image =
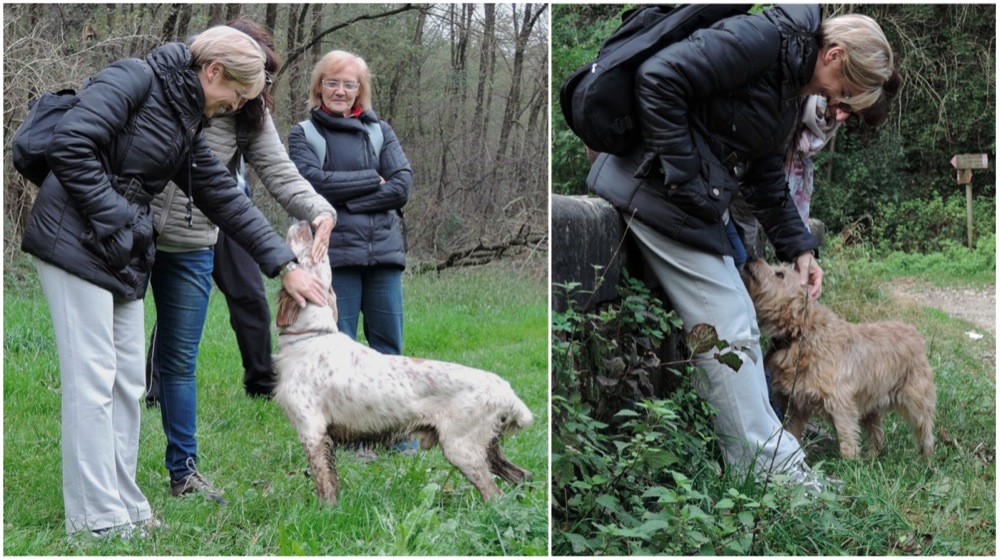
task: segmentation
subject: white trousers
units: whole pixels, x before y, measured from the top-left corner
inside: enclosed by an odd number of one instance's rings
[[[698,355],[700,372],[694,377],[696,391],[718,410],[714,422],[726,463],[740,472],[747,472],[752,465],[756,474],[785,471],[805,459],[796,438],[784,430],[769,403],[759,339],[760,335],[753,305],[731,257],[708,254],[666,237],[648,226],[626,215],[625,219],[636,239],[644,257],[688,331],[697,324],[708,324],[715,327],[720,338],[731,343],[752,341],[750,347],[756,356],[756,361],[742,352],[743,365],[738,372],[712,358],[712,353]]]
[[[142,300],[128,301],[117,299],[110,292],[36,258],[35,265],[50,309],[58,351],[62,400],[62,428],[61,433],[63,491],[67,533],[99,529],[148,519],[152,514],[150,506],[136,482],[140,419],[140,398],[144,389],[144,309]]]

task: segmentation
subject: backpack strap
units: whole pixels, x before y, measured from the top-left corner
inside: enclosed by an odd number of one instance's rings
[[[326,149],[326,142],[309,118],[298,123],[303,130],[307,141],[321,163],[325,163]],[[364,123],[364,128],[378,161],[384,141],[384,136],[382,130],[380,121]]]
[[[246,170],[245,155],[246,149],[249,143],[249,133],[246,126],[241,125],[238,117],[235,122],[236,144],[236,150],[227,164],[227,168],[232,176],[236,179],[238,187],[246,194],[252,197],[246,177]]]
[[[321,164],[325,163],[326,155],[326,142],[309,118],[298,123],[303,130],[307,141],[319,160]]]
[[[384,138],[380,121],[377,120],[372,123],[366,123],[364,127],[375,153],[376,161],[379,160],[382,147],[384,142]]]
[[[236,150],[227,164],[227,167],[232,175],[236,175],[240,168],[244,166],[245,154],[249,141],[249,133],[245,126],[241,125],[238,117],[235,122],[236,146]]]

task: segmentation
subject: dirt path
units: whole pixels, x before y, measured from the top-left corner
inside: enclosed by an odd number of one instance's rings
[[[996,333],[996,307],[995,286],[979,289],[941,288],[919,283],[908,279],[902,279],[892,286],[895,298],[916,303],[922,306],[940,309],[950,316],[966,320],[995,337]]]

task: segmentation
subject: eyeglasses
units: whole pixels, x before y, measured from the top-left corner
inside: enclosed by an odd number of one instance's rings
[[[327,79],[325,80],[321,80],[321,85],[325,88],[332,90],[335,90],[341,87],[346,91],[357,91],[360,87],[360,83],[357,82],[347,81],[342,82],[338,80]]]
[[[246,102],[254,99],[254,97],[251,97],[248,93],[244,92],[242,92],[234,88],[234,92],[238,95],[243,102]]]
[[[855,109],[850,105],[844,102],[839,102],[831,106],[833,108],[839,110],[846,113],[853,113]]]
[[[852,105],[843,101],[839,101],[835,104],[829,103],[829,99],[828,101],[829,107],[832,109],[836,109],[841,111],[845,113],[853,113],[855,109]],[[852,97],[850,93],[845,90],[840,94],[840,99],[844,99],[848,100]]]

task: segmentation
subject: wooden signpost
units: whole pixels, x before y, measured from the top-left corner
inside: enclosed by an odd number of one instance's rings
[[[972,188],[971,182],[973,169],[988,169],[988,159],[987,154],[962,154],[953,156],[950,162],[953,167],[957,169],[957,183],[966,185],[967,205],[967,219],[968,245],[971,250],[973,247],[973,221]]]

